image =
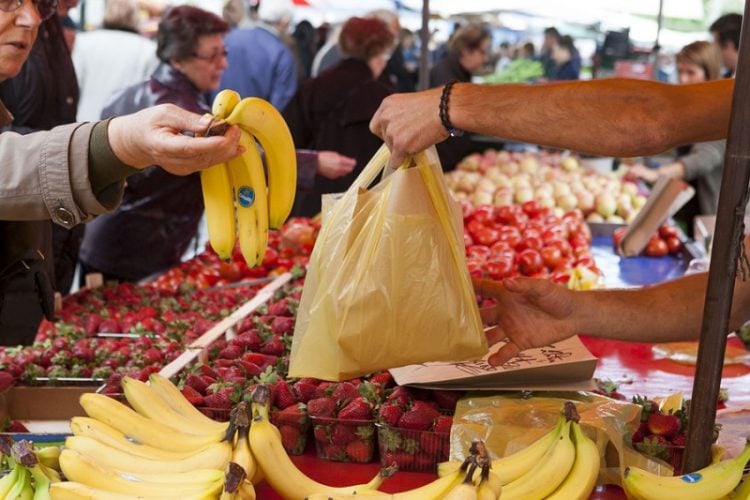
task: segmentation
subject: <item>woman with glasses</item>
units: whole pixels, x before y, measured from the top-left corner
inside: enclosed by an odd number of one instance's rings
[[[489,31],[477,24],[470,24],[458,29],[448,41],[448,50],[445,56],[434,65],[430,72],[430,87],[440,86],[454,80],[460,82],[470,82],[473,75],[478,73],[487,62],[491,43],[491,35]]]
[[[229,159],[238,153],[239,131],[233,126],[223,137],[189,138],[179,133],[186,129],[201,134],[209,127],[209,120],[171,105],[164,105],[107,121],[65,125],[28,135],[5,131],[0,136],[0,345],[28,344],[33,341],[43,312],[49,312],[49,304],[40,302],[40,296],[46,292],[44,282],[39,276],[44,260],[37,221],[50,220],[68,229],[115,208],[121,199],[125,177],[156,162],[175,174],[183,175]],[[0,83],[17,76],[34,46],[41,22],[55,12],[56,2],[43,0],[0,0]],[[0,127],[8,126],[14,119],[0,100]]]
[[[172,175],[158,168],[149,168],[141,173],[130,177],[119,209],[113,213],[100,217],[88,225],[79,256],[82,267],[82,276],[90,272],[101,272],[107,280],[137,281],[179,263],[197,232],[203,209],[200,179],[198,174],[181,177]],[[158,104],[171,103],[197,113],[211,112],[205,95],[218,87],[221,76],[227,65],[223,38],[229,27],[220,17],[196,7],[183,5],[171,8],[164,15],[159,25],[156,40],[159,65],[149,80],[127,88],[114,95],[101,113],[103,118],[132,112]]]

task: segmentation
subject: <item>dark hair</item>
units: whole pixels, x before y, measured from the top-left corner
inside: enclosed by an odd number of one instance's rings
[[[574,42],[571,36],[567,35],[566,35],[559,37],[558,43],[559,47],[565,49],[566,49],[572,53],[575,49]]]
[[[459,29],[451,38],[448,43],[448,47],[451,53],[460,54],[465,50],[475,50],[481,47],[483,43],[491,38],[490,32],[482,26],[475,24],[469,24]]]
[[[367,61],[379,54],[391,49],[394,44],[394,35],[384,21],[375,17],[369,18],[352,17],[345,22],[339,36],[339,47],[344,54],[350,57],[363,61]]]
[[[718,42],[721,47],[726,46],[730,41],[734,46],[735,48],[739,48],[739,42],[742,23],[742,14],[730,13],[721,16],[711,24],[709,31],[715,34]]]
[[[186,59],[193,56],[200,36],[226,33],[229,29],[229,25],[217,15],[193,6],[181,5],[170,8],[164,15],[159,24],[156,38],[157,44],[157,57],[164,62],[168,62],[172,59]]]
[[[706,41],[697,41],[683,47],[676,56],[676,61],[695,65],[701,68],[704,72],[705,77],[707,81],[719,79],[721,70],[721,58],[719,53],[714,44]]]
[[[543,33],[546,36],[552,36],[558,39],[560,38],[560,34],[558,30],[554,27],[549,27],[545,29]]]

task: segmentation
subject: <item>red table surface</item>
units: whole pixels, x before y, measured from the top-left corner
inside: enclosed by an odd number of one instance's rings
[[[590,351],[599,359],[594,377],[620,382],[620,392],[629,398],[638,394],[651,397],[667,395],[682,390],[686,397],[690,397],[695,368],[653,356],[651,344],[632,343],[584,337],[583,341]],[[320,482],[335,486],[340,486],[368,482],[377,472],[380,464],[355,464],[324,461],[316,458],[314,446],[310,446],[304,455],[293,458],[294,463],[306,474]],[[728,365],[724,370],[722,386],[729,391],[728,407],[750,405],[750,367],[743,365]],[[397,472],[395,476],[386,481],[381,489],[386,492],[393,493],[410,489],[426,484],[435,478],[435,474],[408,472]],[[624,499],[625,495],[618,486],[604,486],[598,488],[590,498],[604,500]],[[281,498],[264,483],[257,487],[258,499],[276,499]],[[742,345],[738,339],[730,338],[729,343],[736,345]]]

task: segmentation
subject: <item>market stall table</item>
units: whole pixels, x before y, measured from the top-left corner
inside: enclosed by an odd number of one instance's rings
[[[634,343],[583,337],[584,344],[599,358],[594,376],[603,379],[610,379],[622,384],[618,391],[628,397],[636,395],[662,396],[681,390],[688,398],[692,390],[694,367],[660,357],[654,350],[654,344]],[[597,264],[602,269],[607,287],[637,287],[676,278],[684,274],[689,263],[686,258],[663,257],[659,258],[641,257],[621,258],[613,253],[611,237],[595,237],[592,248]],[[318,481],[332,485],[344,485],[368,482],[379,468],[379,463],[357,464],[324,461],[316,458],[314,446],[309,446],[305,454],[292,459],[301,470]],[[739,364],[725,367],[722,387],[727,388],[730,396],[728,407],[750,406],[750,366]],[[436,477],[431,473],[399,472],[384,483],[382,490],[391,493],[410,489],[426,484]],[[618,486],[601,486],[592,494],[591,499],[624,499],[625,495]],[[280,498],[265,483],[257,487],[258,498],[270,500]],[[730,345],[741,346],[741,342],[736,338],[729,338]]]

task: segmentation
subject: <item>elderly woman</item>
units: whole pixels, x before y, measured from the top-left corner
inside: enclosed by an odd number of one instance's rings
[[[343,175],[304,165],[300,166],[300,177],[307,176],[299,185],[293,213],[298,216],[313,216],[321,210],[321,194],[345,191],[381,144],[381,140],[369,132],[369,122],[380,102],[393,91],[378,80],[386,65],[394,45],[394,35],[381,19],[352,17],[343,25],[339,39],[339,48],[346,57],[336,65],[301,86],[283,113],[291,131],[296,147],[317,150],[332,150],[356,159],[356,167]]]
[[[429,85],[433,87],[439,86],[454,80],[460,82],[470,82],[473,75],[479,71],[487,61],[491,42],[491,34],[487,29],[475,24],[469,24],[459,29],[451,38],[448,43],[448,53],[434,65],[430,72]]]
[[[155,167],[129,178],[121,206],[116,212],[99,218],[88,225],[79,256],[84,273],[99,272],[107,279],[122,281],[137,281],[179,263],[196,233],[203,211],[203,205],[199,175],[195,174],[183,177],[173,176]],[[210,112],[210,107],[204,96],[208,92],[217,88],[221,76],[227,65],[223,38],[228,29],[228,24],[216,15],[195,7],[182,5],[170,9],[163,17],[158,27],[157,42],[157,56],[161,62],[149,80],[127,88],[114,95],[102,113],[102,118],[131,112],[162,103],[171,103],[197,113]]]

